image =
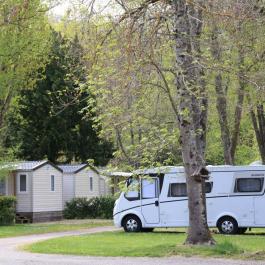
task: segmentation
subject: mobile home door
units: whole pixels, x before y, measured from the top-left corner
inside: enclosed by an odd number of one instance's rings
[[[156,224],[160,222],[159,203],[159,182],[158,178],[145,178],[147,179],[142,179],[141,184],[141,208],[142,214],[147,224]]]

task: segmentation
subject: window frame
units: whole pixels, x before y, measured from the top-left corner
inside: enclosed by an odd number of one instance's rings
[[[50,190],[51,192],[55,192],[55,175],[50,175]]]
[[[18,193],[23,194],[27,194],[28,192],[28,174],[24,173],[20,173],[19,175],[18,173],[18,181],[19,185],[18,186]],[[25,176],[25,179],[26,187],[25,191],[21,191],[21,176]]]
[[[235,177],[233,188],[233,193],[236,194],[259,194],[263,193],[264,189],[264,176],[257,177],[253,177],[249,176],[247,177]],[[257,179],[261,180],[261,187],[260,191],[238,191],[238,181],[244,179]]]

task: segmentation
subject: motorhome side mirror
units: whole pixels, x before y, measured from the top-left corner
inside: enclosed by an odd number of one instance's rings
[[[127,189],[128,187],[131,183],[132,181],[132,177],[129,177],[126,181],[126,185]]]

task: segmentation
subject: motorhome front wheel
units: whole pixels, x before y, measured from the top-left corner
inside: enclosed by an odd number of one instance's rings
[[[123,227],[126,233],[127,232],[139,232],[141,231],[141,227],[142,227],[140,219],[136,216],[132,215],[130,216],[125,217],[124,221],[123,222]]]

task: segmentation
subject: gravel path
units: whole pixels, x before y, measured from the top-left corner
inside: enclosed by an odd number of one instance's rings
[[[106,231],[113,231],[114,227],[99,227],[85,230],[54,233],[39,235],[32,235],[13,238],[8,238],[0,239],[0,265],[199,265],[261,265],[265,265],[265,261],[257,262],[259,261],[244,261],[232,260],[200,258],[171,257],[169,258],[131,258],[117,257],[113,258],[99,257],[89,257],[61,255],[55,255],[37,254],[29,253],[19,250],[18,247],[25,244],[28,244],[43,240],[65,236],[70,236],[94,233]]]

